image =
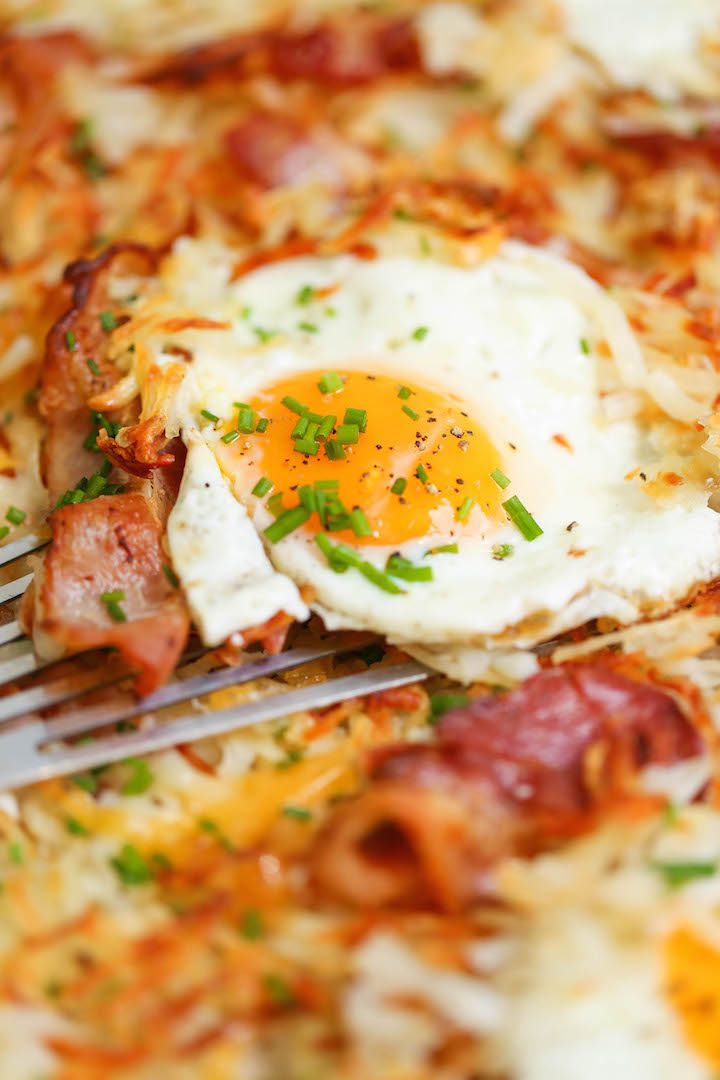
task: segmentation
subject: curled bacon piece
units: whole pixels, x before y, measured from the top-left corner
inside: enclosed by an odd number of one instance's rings
[[[366,793],[337,809],[320,838],[315,856],[315,876],[321,887],[340,899],[363,906],[428,902],[453,911],[479,896],[487,886],[487,871],[499,858],[513,854],[529,854],[590,829],[603,810],[632,795],[636,773],[649,764],[669,764],[698,754],[704,746],[698,733],[670,696],[652,685],[636,682],[603,666],[591,664],[547,669],[506,695],[482,697],[442,718],[435,743],[394,746],[376,752],[371,764],[371,783]]]
[[[166,680],[174,668],[187,639],[189,620],[181,596],[169,583],[164,573],[160,526],[150,510],[147,500],[138,492],[104,497],[59,509],[50,517],[53,537],[36,589],[33,632],[51,641],[60,651],[69,653],[109,646],[117,648],[130,667],[139,672],[135,686],[140,695],[149,693]],[[102,600],[103,594],[120,592],[122,596],[114,616]]]
[[[148,275],[155,269],[157,256],[141,244],[114,244],[95,259],[75,262],[65,270],[64,281],[72,288],[72,307],[53,327],[48,335],[40,388],[39,409],[46,423],[46,433],[43,451],[43,471],[51,505],[69,488],[73,488],[83,475],[91,475],[98,467],[98,456],[82,446],[91,428],[88,399],[110,389],[121,378],[121,373],[104,355],[107,335],[100,320],[100,313],[111,306],[108,289],[110,278],[116,272],[131,275]],[[131,415],[124,413],[114,418],[123,423],[129,422]]]
[[[391,73],[418,70],[421,65],[420,51],[412,22],[404,18],[391,21],[358,13],[353,19],[326,20],[304,31],[283,28],[238,35],[187,49],[162,61],[144,75],[147,82],[194,86],[216,82],[231,82],[261,74],[271,74],[282,80],[306,80],[337,88],[366,84]]]
[[[320,182],[339,184],[342,174],[329,149],[321,144],[307,128],[292,119],[264,113],[253,115],[227,132],[225,138],[227,153],[236,170],[246,179],[266,190],[286,185]]]

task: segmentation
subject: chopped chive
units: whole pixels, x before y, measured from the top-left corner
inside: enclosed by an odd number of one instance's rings
[[[264,344],[270,342],[276,335],[278,331],[268,330],[258,326],[259,327],[253,327],[253,332],[260,342]]]
[[[205,418],[212,422],[218,422],[219,418],[217,415],[206,409],[201,410],[201,415]]]
[[[313,300],[315,293],[314,287],[310,285],[304,285],[298,292],[296,296],[296,303],[304,306],[308,304]]]
[[[304,415],[308,422],[317,424],[318,426],[322,423],[324,419],[324,415],[313,412],[308,410]]]
[[[115,590],[101,594],[100,598],[112,620],[116,622],[123,622],[127,621],[127,617],[120,605],[121,601],[125,601],[125,594],[123,590]]]
[[[152,785],[154,778],[152,770],[149,765],[144,759],[138,758],[128,758],[122,763],[131,770],[131,775],[121,789],[121,794],[125,796],[141,795],[147,791]]]
[[[420,234],[418,242],[421,253],[426,256],[432,254],[432,248],[429,240],[427,236],[423,234]]]
[[[92,374],[97,376],[101,374],[100,369],[95,360],[91,358],[87,358],[86,363],[88,368]]]
[[[300,416],[304,416],[308,409],[308,407],[304,405],[295,398],[289,395],[282,398],[281,402],[286,408]]]
[[[397,397],[401,399],[406,400],[411,396],[412,392],[409,387],[403,385],[399,388]]]
[[[273,974],[269,974],[264,977],[264,984],[268,995],[276,1006],[287,1007],[294,1005],[296,1001],[295,995],[286,981],[280,976]]]
[[[313,439],[307,438],[295,440],[294,447],[295,451],[307,456],[313,456],[317,454],[319,449],[319,443]]]
[[[304,437],[307,431],[309,425],[309,421],[304,416],[300,416],[291,432],[291,438],[296,439]]]
[[[318,333],[318,326],[314,324],[307,321],[300,321],[297,325],[298,329],[306,333]]]
[[[503,490],[509,486],[511,482],[507,476],[498,468],[495,468],[490,474],[491,477],[496,484]]]
[[[588,342],[586,338],[582,337],[579,342],[581,350],[585,355],[590,355],[590,347]]]
[[[317,491],[337,491],[339,487],[339,481],[336,479],[330,479],[326,480],[319,480],[315,482],[314,486]]]
[[[242,307],[240,314],[241,318],[246,321],[250,319],[252,314],[252,306],[246,305]]]
[[[233,407],[239,410],[249,409],[250,405],[246,402],[242,402],[234,401],[233,403]]]
[[[366,431],[367,423],[367,411],[363,409],[349,408],[344,412],[343,425],[356,425],[361,433]]]
[[[285,805],[282,809],[282,816],[299,821],[305,822],[312,820],[312,812],[306,808],[289,805]]]
[[[542,529],[535,520],[516,495],[501,504],[511,520],[522,534],[527,541],[532,541],[543,533]]]
[[[285,511],[283,504],[283,491],[274,493],[268,500],[266,505],[268,510],[275,518],[279,518]]]
[[[264,534],[271,543],[276,543],[283,539],[306,522],[310,516],[310,512],[305,507],[300,505],[284,512],[278,517],[276,521],[264,530]]]
[[[514,551],[514,545],[507,543],[497,544],[493,545],[491,554],[493,559],[498,560],[503,560],[511,556]]]
[[[343,509],[338,511],[325,514],[325,521],[328,531],[332,532],[343,531],[351,527],[350,516],[348,512]]]
[[[17,507],[10,506],[6,512],[5,519],[13,525],[19,526],[23,523],[26,517],[26,513]]]
[[[344,385],[343,379],[335,372],[330,372],[323,375],[320,379],[317,385],[321,392],[325,394],[329,393],[333,393],[343,389]]]
[[[242,433],[249,434],[255,430],[255,419],[256,419],[254,411],[250,407],[240,410],[239,412],[237,424],[237,430]]]
[[[115,316],[109,311],[102,311],[99,316],[100,325],[105,332],[110,332],[116,328],[118,324]]]
[[[408,405],[402,406],[402,411],[414,421],[417,421],[420,415]]]
[[[319,423],[315,422],[309,422],[304,438],[311,440],[315,440],[319,429]]]
[[[337,314],[337,309],[331,306],[326,306],[324,309],[324,313],[326,317],[335,317]]]
[[[420,341],[424,340],[429,332],[429,327],[425,326],[419,326],[413,331],[412,336],[413,340]]]
[[[252,908],[247,910],[244,914],[241,925],[241,934],[248,940],[257,940],[264,934],[264,924],[261,912],[257,909]]]
[[[0,529],[0,541],[5,539],[9,535],[10,531],[9,526],[2,526]]]
[[[358,564],[357,568],[364,577],[384,591],[391,594],[404,594],[405,590],[396,585],[390,576],[382,571],[378,570],[374,565],[365,561],[363,561]]]
[[[364,512],[361,508],[357,507],[351,510],[349,515],[350,519],[350,525],[355,536],[359,538],[372,535],[372,530]]]
[[[465,521],[469,516],[471,509],[474,504],[474,501],[471,497],[467,496],[463,501],[457,511],[457,519],[460,521]]]
[[[331,460],[341,460],[345,458],[345,451],[343,446],[335,439],[329,439],[325,444],[325,450],[327,457]]]
[[[459,550],[458,543],[449,543],[449,544],[438,546],[430,549],[425,553],[428,555],[432,555],[448,553],[456,554]]]
[[[419,464],[416,469],[415,475],[423,484],[427,484],[429,477],[427,472],[423,465]]]
[[[87,482],[84,492],[84,501],[90,501],[100,495],[106,487],[106,478],[99,473],[92,475]]]
[[[65,334],[65,341],[67,349],[71,352],[75,350],[76,346],[76,335],[72,330],[68,330]]]
[[[240,433],[236,430],[232,430],[221,437],[221,441],[227,444],[230,444],[239,439]]]
[[[360,429],[358,425],[353,423],[339,424],[336,433],[336,441],[343,445],[358,443]]]
[[[436,724],[445,713],[454,709],[464,707],[470,700],[467,694],[462,693],[442,692],[438,692],[430,696],[430,710],[429,723]]]
[[[171,587],[176,589],[179,588],[180,582],[177,575],[169,564],[163,564],[163,572],[167,580]]]
[[[312,513],[317,511],[318,507],[317,502],[317,495],[314,489],[308,485],[304,485],[298,489],[298,497],[302,506]]]
[[[386,572],[392,576],[411,582],[425,582],[433,580],[433,571],[431,567],[416,566],[410,561],[397,554],[393,554],[388,559],[386,565]]]
[[[407,484],[407,480],[404,478],[397,478],[392,485],[390,490],[394,494],[398,495],[402,495],[406,488]]]
[[[255,485],[252,490],[252,494],[257,497],[263,497],[271,491],[273,487],[273,482],[266,477],[262,477]]]
[[[269,420],[264,417],[259,419],[256,428],[256,432],[261,434],[265,432],[269,425]]]
[[[324,440],[328,439],[332,432],[336,423],[337,417],[329,414],[323,417],[318,429],[317,436],[319,439]]]
[[[90,832],[83,823],[72,817],[68,817],[65,822],[66,830],[72,835],[85,837],[90,835]]]
[[[656,862],[652,864],[654,869],[661,874],[670,888],[678,888],[690,881],[700,878],[713,876],[717,872],[718,866],[714,861],[678,861],[676,862]]]
[[[15,841],[9,843],[8,847],[8,851],[11,862],[16,865],[21,865],[24,861],[24,856],[23,849],[20,843]]]
[[[132,844],[124,844],[117,856],[110,858],[110,863],[117,873],[124,885],[141,885],[150,882],[153,877],[152,870],[145,859]]]

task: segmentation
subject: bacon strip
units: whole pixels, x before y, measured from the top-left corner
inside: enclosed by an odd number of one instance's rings
[[[596,664],[560,667],[543,671],[509,694],[480,698],[444,716],[432,744],[393,746],[374,753],[369,791],[338,809],[319,839],[314,862],[316,879],[322,888],[344,901],[363,906],[427,902],[455,911],[484,892],[490,867],[508,854],[529,854],[590,829],[603,811],[633,796],[633,783],[639,770],[650,764],[669,764],[698,754],[704,748],[700,735],[668,694]]]
[[[160,526],[150,510],[147,500],[138,492],[106,497],[56,510],[50,519],[53,535],[37,590],[35,630],[50,638],[67,653],[108,646],[116,647],[132,669],[139,672],[135,685],[139,694],[149,694],[171,675],[187,639],[189,620],[181,596],[171,587],[164,573]],[[114,621],[100,596],[118,590],[125,595],[119,605],[127,621]]]
[[[186,86],[234,82],[262,74],[270,74],[282,80],[306,80],[335,88],[363,85],[390,74],[419,70],[421,65],[420,52],[412,21],[402,18],[395,21],[359,14],[351,20],[346,17],[339,21],[326,20],[307,30],[278,29],[238,35],[187,49],[163,60],[146,72],[144,77],[147,82]]]

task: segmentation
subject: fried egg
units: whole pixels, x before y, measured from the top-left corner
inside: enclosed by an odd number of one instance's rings
[[[351,256],[294,258],[262,267],[233,282],[231,254],[185,239],[163,268],[163,301],[222,324],[150,339],[157,363],[176,362],[178,341],[191,358],[169,422],[190,446],[189,465],[169,530],[171,554],[200,628],[225,606],[222,631],[241,619],[248,580],[262,568],[263,582],[247,605],[247,621],[282,602],[301,617],[300,588],[328,627],[375,631],[455,675],[476,677],[480,654],[526,649],[557,633],[604,616],[622,624],[666,611],[720,571],[720,518],[707,506],[713,460],[700,449],[700,435],[670,423],[649,405],[628,407],[622,372],[639,381],[643,354],[617,302],[580,270],[557,256],[511,241],[482,264],[469,267],[389,251],[370,261]],[[204,497],[202,514],[204,542],[195,548],[177,542],[195,513],[193,495],[211,461],[232,494],[243,525],[228,518],[227,489],[220,510]],[[273,601],[258,606],[264,588]]]

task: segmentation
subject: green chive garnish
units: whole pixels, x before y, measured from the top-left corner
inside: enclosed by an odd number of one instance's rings
[[[331,460],[341,460],[345,458],[345,451],[343,446],[335,439],[329,439],[325,444],[325,450],[327,457]]]
[[[503,490],[509,486],[511,482],[507,476],[498,468],[497,468],[492,471],[490,475],[494,482]]]
[[[227,433],[221,437],[221,441],[227,444],[230,444],[237,440],[240,436],[238,430],[234,430]]]
[[[399,389],[397,397],[401,399],[406,400],[410,397],[412,392],[409,387],[403,385]]]
[[[526,540],[531,541],[544,533],[542,529],[535,520],[516,495],[501,504],[503,508]]]
[[[94,359],[88,358],[86,362],[88,368],[92,374],[97,376],[101,374],[100,369]]]
[[[324,419],[324,415],[313,412],[309,410],[304,414],[309,423],[314,423],[318,425],[322,423]]]
[[[100,325],[105,332],[110,332],[117,327],[117,320],[111,311],[102,311],[99,316]]]
[[[241,925],[241,934],[248,940],[256,940],[263,936],[264,930],[264,924],[261,912],[257,909],[248,909],[244,914]]]
[[[255,485],[252,490],[252,494],[257,497],[263,497],[271,491],[273,487],[273,482],[266,477],[262,477]]]
[[[17,507],[10,506],[6,512],[5,519],[13,525],[19,526],[23,523],[26,517],[26,513]]]
[[[268,343],[276,336],[277,332],[272,330],[268,330],[261,327],[253,327],[253,332],[261,343]]]
[[[304,285],[298,292],[296,296],[296,303],[304,306],[308,304],[313,300],[315,293],[314,287],[310,285]]]
[[[331,491],[336,492],[339,487],[339,481],[336,479],[330,479],[326,480],[319,480],[315,482],[314,486],[317,491]]]
[[[357,444],[359,437],[359,425],[352,423],[338,425],[336,433],[336,441],[341,444],[345,445],[350,444]]]
[[[363,561],[356,567],[364,577],[384,591],[391,594],[404,594],[405,590],[401,589],[387,574],[379,570],[371,563]]]
[[[131,770],[131,775],[121,789],[121,794],[127,796],[139,795],[144,793],[149,789],[153,782],[154,778],[152,771],[149,765],[145,760],[138,758],[128,758],[122,763]]]
[[[397,478],[392,485],[390,490],[394,494],[398,495],[398,496],[402,495],[406,488],[407,484],[407,480],[404,478]]]
[[[321,392],[325,394],[329,393],[333,393],[343,389],[344,383],[341,377],[335,372],[330,372],[323,375],[320,379],[317,385]]]
[[[171,587],[176,589],[179,588],[180,582],[177,575],[169,564],[163,564],[163,572],[167,580]]]
[[[349,515],[351,528],[356,537],[366,537],[372,535],[372,530],[364,512],[361,508],[356,507],[351,510]]]
[[[409,405],[402,406],[402,411],[414,421],[417,421],[419,417],[419,414],[413,410]]]
[[[68,330],[65,334],[65,340],[66,346],[69,351],[74,351],[76,347],[76,335],[72,330]]]
[[[125,622],[127,619],[125,612],[121,608],[120,603],[125,600],[125,594],[123,590],[115,590],[101,594],[100,598],[112,620],[116,622]]]
[[[212,422],[218,422],[219,417],[207,409],[201,410],[201,415],[205,418]]]
[[[306,808],[289,805],[285,805],[282,809],[282,816],[299,821],[305,822],[312,820],[312,812]]]
[[[300,321],[297,325],[298,329],[306,333],[317,333],[318,329],[317,325],[306,321]]]
[[[256,432],[261,434],[265,432],[269,425],[269,420],[263,417],[259,419],[256,428]]]
[[[309,421],[304,416],[300,416],[291,432],[291,438],[296,439],[305,437],[309,425]]]
[[[465,521],[469,516],[471,509],[474,504],[474,501],[471,497],[467,496],[463,501],[457,511],[457,519],[460,521]]]
[[[331,415],[327,415],[323,417],[318,429],[317,437],[322,440],[329,438],[333,431],[337,418],[336,416]]]
[[[427,472],[423,465],[419,464],[416,469],[415,475],[423,484],[427,484],[429,477]]]
[[[250,407],[240,410],[239,412],[237,424],[237,430],[242,433],[249,434],[255,430],[255,413]]]
[[[271,543],[276,543],[283,539],[306,522],[310,516],[310,511],[300,505],[284,512],[278,517],[276,521],[264,530],[264,534]]]
[[[0,529],[0,541],[4,540],[8,536],[10,532],[9,526],[2,526]]]
[[[451,710],[467,705],[470,699],[467,694],[462,693],[438,692],[430,696],[430,710],[429,723],[436,724],[445,713]]]
[[[313,456],[317,454],[319,449],[319,443],[313,439],[309,438],[304,438],[302,439],[297,439],[294,444],[295,451],[308,456]]]
[[[654,869],[661,874],[670,888],[678,888],[690,881],[700,878],[713,876],[718,870],[717,863],[710,861],[678,861],[676,862],[656,862],[652,864]]]
[[[318,508],[317,499],[317,495],[314,489],[308,485],[304,485],[298,489],[298,496],[301,505],[307,509],[311,513],[316,512]]]
[[[587,339],[583,337],[584,338],[580,338],[580,347],[583,354],[588,355],[590,354],[590,347]]]
[[[426,337],[429,332],[429,327],[425,326],[419,326],[414,330],[412,334],[412,338],[417,341],[422,341]]]
[[[282,398],[281,402],[286,408],[300,416],[303,416],[308,411],[308,407],[303,404],[293,397],[288,395]]]
[[[343,420],[344,425],[356,425],[360,432],[365,432],[367,425],[367,411],[363,409],[349,408],[345,412]]]
[[[425,582],[433,580],[433,571],[431,567],[416,566],[410,561],[397,554],[393,554],[388,559],[386,565],[386,572],[392,576],[411,582]]]
[[[121,849],[118,855],[111,858],[110,862],[122,881],[126,885],[141,885],[150,882],[154,876],[148,863],[133,845],[125,844]]]
[[[457,543],[448,543],[450,544],[443,545],[429,549],[426,555],[433,555],[447,553],[458,553],[459,549]]]
[[[511,556],[514,551],[514,545],[507,543],[493,545],[491,554],[493,559],[498,560],[503,560]]]
[[[275,518],[279,518],[285,511],[283,504],[283,491],[274,494],[269,498],[266,505],[268,510]]]

